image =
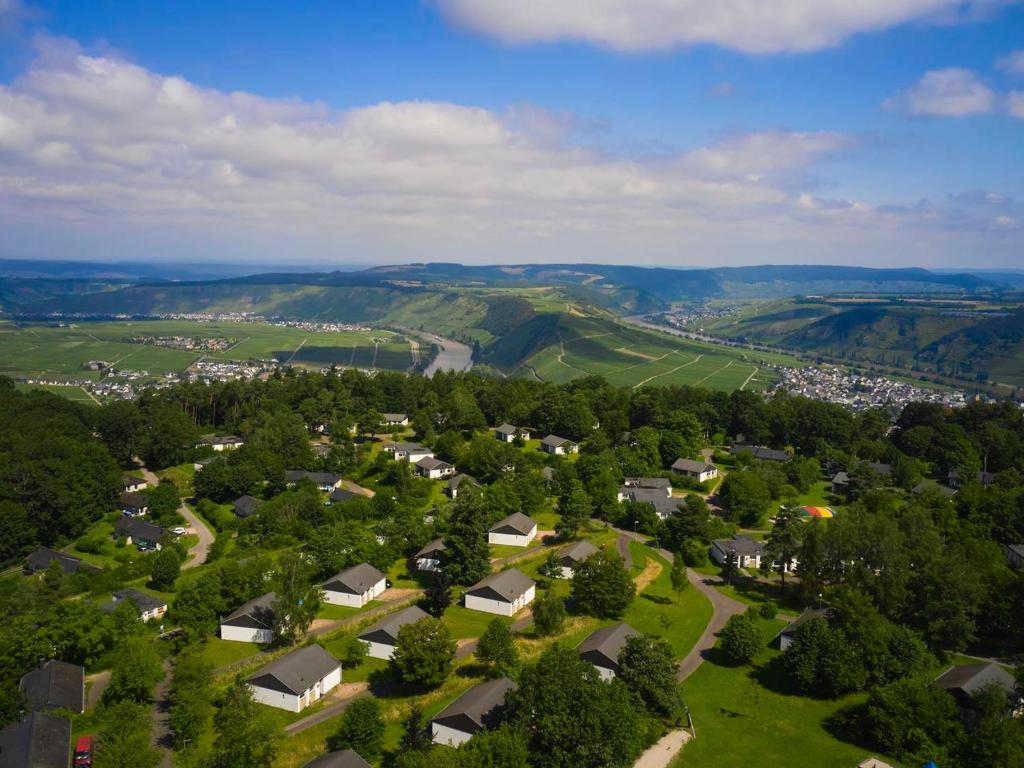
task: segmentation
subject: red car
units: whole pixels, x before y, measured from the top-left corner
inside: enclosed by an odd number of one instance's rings
[[[92,756],[93,752],[93,736],[89,735],[85,735],[78,738],[75,746],[73,764],[74,768],[90,768],[93,764]]]

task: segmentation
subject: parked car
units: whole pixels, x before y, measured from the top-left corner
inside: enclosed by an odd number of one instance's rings
[[[77,739],[74,752],[73,764],[74,768],[91,768],[93,761],[92,757],[94,745],[94,737],[91,735],[83,735]]]
[[[177,536],[185,535],[186,531],[184,527],[179,526],[172,529],[172,533]]]

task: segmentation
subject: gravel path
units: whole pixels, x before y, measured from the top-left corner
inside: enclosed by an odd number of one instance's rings
[[[634,764],[633,768],[667,768],[673,760],[692,737],[688,731],[681,729],[672,731],[661,738],[658,742],[643,753]]]

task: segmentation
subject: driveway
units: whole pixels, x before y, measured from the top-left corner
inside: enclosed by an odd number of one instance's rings
[[[213,542],[215,537],[213,532],[187,505],[183,499],[177,512],[183,516],[188,524],[190,533],[195,534],[198,538],[198,542],[189,549],[190,556],[182,566],[183,569],[193,568],[205,563],[209,549]],[[149,485],[156,486],[160,481],[156,474],[142,465],[141,472]]]

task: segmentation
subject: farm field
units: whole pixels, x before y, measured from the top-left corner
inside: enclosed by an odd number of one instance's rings
[[[322,332],[258,323],[170,321],[85,323],[71,327],[30,326],[18,327],[11,324],[0,324],[0,374],[28,376],[51,376],[55,379],[98,379],[98,373],[86,371],[81,367],[89,360],[105,360],[123,369],[144,370],[156,375],[182,371],[201,357],[217,360],[273,359],[299,366],[318,367],[332,365],[404,370],[411,364],[410,346],[405,339],[389,331]],[[227,350],[205,353],[129,342],[133,336],[179,336],[232,339],[236,342]]]

